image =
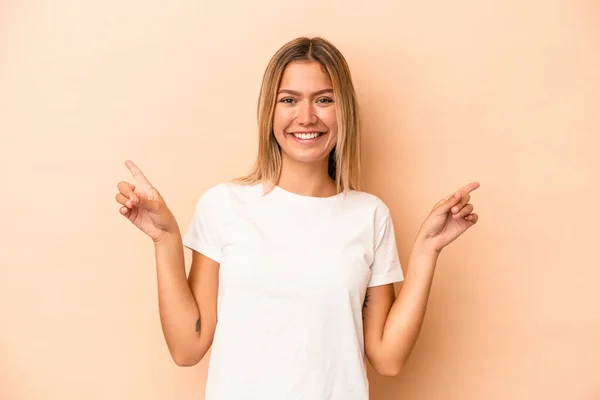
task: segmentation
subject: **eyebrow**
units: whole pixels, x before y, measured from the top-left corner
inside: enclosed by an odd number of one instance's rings
[[[277,93],[280,94],[285,93],[294,95],[298,96],[302,96],[300,92],[289,89],[282,89]],[[327,93],[329,93],[333,94],[333,89],[329,88],[325,89],[323,89],[312,93],[313,97],[315,95],[319,95]]]

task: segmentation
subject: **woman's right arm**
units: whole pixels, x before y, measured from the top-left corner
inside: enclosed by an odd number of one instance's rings
[[[171,355],[176,364],[180,366],[192,366],[200,362],[212,344],[217,322],[217,304],[219,263],[193,250],[192,262],[188,279],[186,275],[182,238],[179,233],[170,233],[155,243],[155,251],[157,274],[159,309],[160,318],[164,336]]]
[[[119,212],[138,228],[152,239],[155,246],[155,251],[158,287],[159,313],[164,336],[171,355],[176,364],[182,366],[191,366],[197,364],[204,356],[212,344],[217,319],[218,263],[194,251],[190,273],[187,279],[181,234],[177,222],[159,192],[149,181],[142,172],[130,159],[125,164],[134,177],[134,184],[123,181],[119,182],[116,200],[120,205]]]

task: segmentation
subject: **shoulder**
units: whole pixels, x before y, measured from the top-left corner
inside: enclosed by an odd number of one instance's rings
[[[381,198],[376,195],[362,191],[348,191],[345,200],[354,207],[356,207],[362,213],[372,214],[377,222],[387,219],[391,214],[390,208],[388,206]]]
[[[260,194],[260,187],[257,185],[248,185],[229,181],[220,182],[209,187],[201,193],[198,199],[198,205],[205,207],[221,207],[225,205],[237,202],[241,202],[243,203],[254,198],[258,198]]]
[[[341,203],[347,212],[345,214],[346,219],[353,221],[354,226],[359,226],[368,227],[367,231],[377,235],[385,229],[391,230],[388,228],[393,225],[391,211],[386,202],[376,195],[367,192],[359,191],[348,191]]]

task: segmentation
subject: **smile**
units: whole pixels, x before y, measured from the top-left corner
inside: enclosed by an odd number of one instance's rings
[[[304,143],[308,143],[314,141],[327,132],[296,132],[290,134],[298,141]]]

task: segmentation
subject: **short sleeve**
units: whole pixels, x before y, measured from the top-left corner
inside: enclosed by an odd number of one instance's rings
[[[187,247],[200,253],[208,257],[217,262],[220,261],[222,247],[218,228],[219,204],[219,200],[213,190],[209,190],[202,195],[197,203],[193,217],[188,229],[183,238],[183,244]]]
[[[402,271],[397,248],[393,223],[390,215],[388,214],[379,230],[375,243],[373,261],[371,267],[371,277],[367,287],[377,286],[402,281],[405,279]]]

